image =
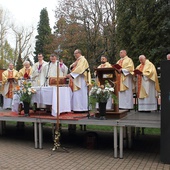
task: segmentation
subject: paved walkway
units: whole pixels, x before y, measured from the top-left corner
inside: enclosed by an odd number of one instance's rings
[[[52,153],[50,149],[54,146],[53,145],[52,137],[50,128],[44,128],[44,140],[43,149],[34,149],[33,134],[33,127],[26,125],[25,130],[21,131],[17,130],[14,123],[14,125],[8,125],[7,127],[6,134],[0,137],[0,170],[58,170],[56,169],[65,170],[128,170],[134,170],[138,169],[140,170],[144,169],[145,170],[156,169],[160,170],[165,169],[165,170],[170,169],[170,165],[162,164],[159,159],[160,159],[159,150],[159,143],[160,141],[159,136],[149,136],[145,135],[140,137],[134,141],[133,147],[131,150],[127,149],[124,150],[124,159],[114,158],[113,155],[113,144],[112,133],[108,132],[97,132],[98,136],[98,144],[96,149],[86,149],[85,142],[85,132],[79,131],[75,134],[69,135],[67,130],[63,130],[62,138],[61,139],[61,143],[68,149],[69,153],[66,153],[61,150],[53,151]]]

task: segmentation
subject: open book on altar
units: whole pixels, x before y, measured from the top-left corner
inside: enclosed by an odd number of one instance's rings
[[[135,68],[134,73],[137,74],[141,75],[142,73],[140,70],[136,69]]]
[[[118,70],[122,68],[119,64],[114,64],[113,67],[114,68]]]

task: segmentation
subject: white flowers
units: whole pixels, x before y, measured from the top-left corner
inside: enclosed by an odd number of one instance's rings
[[[31,92],[31,88],[28,88],[28,92]]]
[[[96,86],[96,85],[92,87],[92,89],[90,91],[90,98],[93,98],[94,99],[98,102],[108,102],[106,101],[110,98],[108,97],[115,95],[113,94],[114,90],[114,89],[115,88],[111,87],[107,82],[105,86],[103,85],[99,86],[101,87]]]

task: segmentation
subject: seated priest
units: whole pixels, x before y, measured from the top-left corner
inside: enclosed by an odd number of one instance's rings
[[[67,74],[68,70],[68,67],[62,62],[64,61],[61,61],[59,62],[58,57],[56,54],[51,54],[50,57],[50,62],[44,66],[44,69],[43,69],[46,80],[47,81],[43,84],[46,85],[56,85],[55,82],[57,81],[55,81],[57,77],[57,63],[58,61],[59,63],[58,62],[59,66],[59,76],[60,78],[64,78]]]
[[[27,80],[27,79],[31,79],[32,71],[32,67],[31,69],[30,62],[28,61],[24,61],[23,66],[23,68],[19,70],[19,78]]]
[[[4,97],[3,104],[3,108],[6,109],[11,108],[12,106],[12,102],[14,90],[18,83],[17,81],[18,81],[19,74],[17,70],[14,69],[14,67],[13,63],[10,63],[8,69],[3,72],[2,75],[2,94]]]

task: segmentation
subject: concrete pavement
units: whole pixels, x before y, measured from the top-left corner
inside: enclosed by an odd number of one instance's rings
[[[111,132],[97,132],[98,136],[98,141],[96,149],[87,149],[85,140],[86,132],[79,131],[75,134],[69,134],[67,130],[63,130],[61,141],[62,145],[68,149],[69,153],[63,152],[61,149],[53,152],[50,150],[53,146],[52,136],[50,128],[46,127],[44,130],[43,138],[44,140],[43,149],[34,149],[33,134],[33,127],[26,125],[25,130],[17,130],[15,123],[13,124],[7,125],[6,134],[0,137],[0,170],[53,170],[51,169],[58,170],[56,169],[65,170],[130,170],[143,170],[141,169],[148,170],[154,169],[161,170],[166,170],[170,169],[170,165],[164,164],[160,162],[159,145],[160,141],[159,136],[154,136],[142,135],[138,138],[134,140],[133,147],[132,149],[124,149],[124,159],[118,159],[120,158],[115,159],[113,156],[113,141]]]

